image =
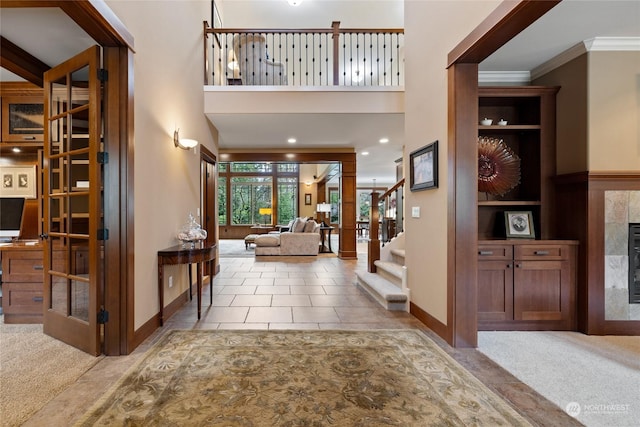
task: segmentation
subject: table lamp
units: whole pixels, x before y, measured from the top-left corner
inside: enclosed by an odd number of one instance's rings
[[[317,207],[316,211],[322,214],[322,226],[326,227],[329,225],[324,221],[325,217],[325,214],[331,212],[331,204],[327,203],[320,203],[316,205],[318,206]]]
[[[265,227],[267,224],[267,220],[266,216],[271,215],[272,213],[272,208],[259,208],[259,214],[265,216]]]

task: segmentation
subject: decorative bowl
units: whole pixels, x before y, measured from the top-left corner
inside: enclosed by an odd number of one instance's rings
[[[176,237],[182,242],[183,246],[190,246],[191,248],[195,247],[195,243],[196,243],[207,238],[207,234],[206,230],[202,229],[200,225],[195,220],[195,219],[190,212],[187,223],[180,229]]]
[[[497,123],[497,125],[502,126],[506,126],[508,122],[506,120],[502,119],[500,119]]]
[[[493,120],[488,118],[485,118],[480,121],[480,124],[484,126],[488,126],[492,124],[493,122]]]

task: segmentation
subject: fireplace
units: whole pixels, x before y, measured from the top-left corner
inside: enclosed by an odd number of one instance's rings
[[[629,243],[628,247],[629,255],[629,304],[640,304],[640,224],[637,223],[629,224]]]

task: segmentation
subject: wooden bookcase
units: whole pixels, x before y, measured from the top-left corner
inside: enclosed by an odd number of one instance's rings
[[[551,180],[555,173],[555,114],[555,97],[559,87],[526,86],[524,87],[479,87],[479,111],[478,123],[484,118],[493,118],[493,124],[489,126],[478,125],[478,136],[502,139],[521,160],[521,173],[520,184],[502,196],[495,196],[484,193],[478,193],[478,227],[479,239],[504,238],[503,211],[532,211],[536,239],[548,239],[553,237],[555,230],[553,217],[554,203],[553,187]],[[496,124],[501,119],[507,120],[507,125],[501,126]]]
[[[478,135],[502,140],[520,159],[520,183],[504,194],[499,196],[478,192],[478,330],[574,330],[575,326],[577,241],[555,241],[555,198],[552,180],[556,172],[555,138],[556,130],[556,114],[555,99],[558,87],[525,86],[521,87],[480,87],[478,93]],[[535,239],[506,239],[504,216],[505,211],[528,211],[532,214]],[[492,125],[480,125],[483,118],[493,119]],[[506,120],[506,125],[497,125],[501,119]]]

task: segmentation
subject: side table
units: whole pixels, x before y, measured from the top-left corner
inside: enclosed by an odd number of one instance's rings
[[[160,307],[159,310],[160,324],[162,327],[164,320],[164,296],[163,275],[164,265],[189,264],[189,296],[191,300],[191,289],[192,283],[190,264],[196,263],[197,269],[197,315],[199,320],[201,316],[201,308],[202,290],[203,274],[202,263],[206,262],[209,263],[210,282],[210,306],[213,302],[213,276],[216,245],[208,245],[202,241],[193,247],[189,245],[177,245],[158,251],[158,287]]]
[[[326,226],[321,226],[320,228],[320,232],[321,248],[320,252],[322,253],[329,252],[327,253],[331,253],[333,252],[331,246],[331,232],[333,231],[334,227],[329,226],[325,227]],[[327,245],[325,245],[325,242],[327,242]],[[327,250],[324,249],[329,249]]]

